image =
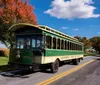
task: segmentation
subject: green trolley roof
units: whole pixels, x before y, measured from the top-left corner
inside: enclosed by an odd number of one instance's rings
[[[55,34],[62,37],[66,38],[79,43],[79,44],[83,44],[84,43],[77,41],[79,40],[73,37],[63,33],[54,29],[44,25],[36,25],[25,23],[20,23],[12,25],[9,29],[11,31],[16,31],[18,29],[24,29],[24,27],[29,26],[29,27],[33,27],[34,29],[34,27],[42,30],[50,33]]]

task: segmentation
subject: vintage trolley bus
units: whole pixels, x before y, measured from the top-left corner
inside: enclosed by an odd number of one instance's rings
[[[9,64],[12,65],[25,66],[33,70],[38,69],[43,69],[50,68],[53,73],[57,72],[60,65],[65,61],[69,61],[73,63],[74,64],[78,64],[79,62],[83,57],[84,51],[83,53],[84,48],[84,44],[78,41],[77,39],[60,32],[51,28],[47,26],[40,26],[42,25],[36,26],[31,24],[23,23],[18,23],[20,24],[15,24],[9,28],[9,30],[15,33],[15,42],[13,47],[10,51]]]

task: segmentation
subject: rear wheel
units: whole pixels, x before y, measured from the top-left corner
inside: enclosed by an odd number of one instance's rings
[[[58,71],[59,67],[59,61],[57,59],[55,62],[51,63],[51,68],[50,68],[52,73],[56,73]]]

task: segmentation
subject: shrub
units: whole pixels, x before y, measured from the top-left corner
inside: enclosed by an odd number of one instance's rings
[[[9,49],[5,48],[0,48],[0,56],[4,56],[8,57],[9,55]]]
[[[0,56],[5,56],[5,52],[2,50],[0,50]]]

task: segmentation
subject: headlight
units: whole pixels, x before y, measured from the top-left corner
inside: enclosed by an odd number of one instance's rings
[[[20,55],[16,55],[16,58],[19,59],[20,57]]]
[[[16,53],[16,58],[19,59],[20,57],[20,50],[17,50]]]

